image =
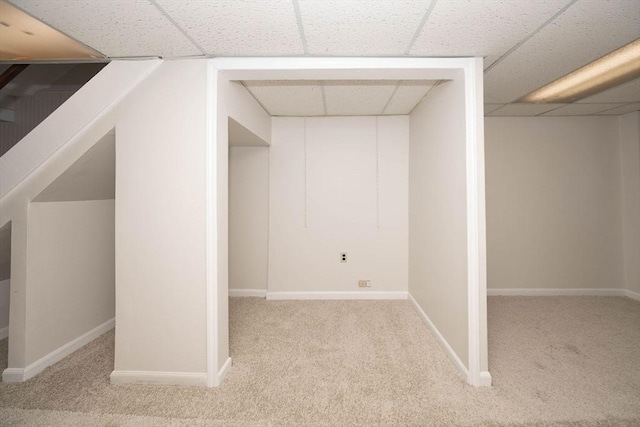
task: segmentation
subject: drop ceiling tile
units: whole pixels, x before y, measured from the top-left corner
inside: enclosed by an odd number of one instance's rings
[[[307,42],[309,55],[339,56],[343,55],[362,56],[399,56],[404,54],[416,31],[424,15],[430,6],[432,0],[407,0],[385,1],[357,0],[299,0],[301,18]]]
[[[636,79],[602,92],[580,100],[578,103],[601,103],[618,102],[627,103],[640,101],[640,79]]]
[[[488,104],[484,104],[484,114],[487,115],[492,112],[504,106],[506,104],[498,104],[486,103]]]
[[[406,81],[400,83],[384,111],[384,115],[405,115],[410,113],[414,108],[427,94],[431,88],[435,85],[436,81]]]
[[[317,81],[247,81],[243,83],[272,116],[319,116],[324,115],[324,108],[321,89],[321,82]]]
[[[201,51],[195,46],[154,6],[146,0],[124,0],[92,1],[62,0],[50,1],[12,0],[12,2],[30,14],[109,57],[148,56],[163,56],[168,57],[177,56],[202,55]]]
[[[608,103],[595,103],[591,104],[581,103],[574,103],[553,110],[543,114],[543,116],[569,116],[592,115],[599,113],[603,111],[622,106],[625,104],[615,103],[612,104]]]
[[[640,2],[627,0],[595,1],[583,0],[575,3],[561,15],[521,46],[485,73],[485,94],[495,102],[511,102],[552,81],[640,37]]]
[[[292,0],[225,0],[207,1],[155,0],[210,56],[273,56],[296,55],[304,53]]]
[[[635,111],[640,111],[640,102],[634,102],[636,103],[632,103],[624,105],[623,106],[601,112],[599,115],[619,115],[629,113]]]
[[[570,0],[536,1],[515,1],[491,0],[467,1],[439,1],[434,8],[411,50],[409,55],[430,56],[485,56],[484,66],[487,67],[523,39],[529,35],[565,6]]]
[[[540,115],[548,111],[561,107],[567,104],[535,104],[519,103],[517,104],[509,104],[490,113],[484,115],[494,117],[523,116],[535,116]]]
[[[396,81],[327,81],[324,86],[326,101],[328,115],[380,115],[389,100],[394,90],[397,83]]]

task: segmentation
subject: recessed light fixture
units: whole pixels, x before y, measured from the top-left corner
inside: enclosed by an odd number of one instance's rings
[[[13,62],[20,61],[33,62],[43,60],[94,60],[94,58],[105,58],[100,53],[65,35],[26,13],[4,0],[0,0],[0,42],[0,60]]]
[[[521,103],[571,103],[586,97],[634,79],[640,77],[640,38],[574,71],[547,85],[530,93],[517,101]]]

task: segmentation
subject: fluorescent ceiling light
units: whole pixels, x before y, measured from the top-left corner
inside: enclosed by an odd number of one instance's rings
[[[5,1],[0,0],[0,60],[7,61],[17,61],[28,62],[40,60],[86,60],[104,58],[102,54],[84,45],[52,28]]]
[[[527,95],[515,102],[536,103],[570,103],[634,79],[640,77],[640,38],[590,63]]]

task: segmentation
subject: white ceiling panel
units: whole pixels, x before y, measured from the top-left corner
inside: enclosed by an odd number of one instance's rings
[[[624,105],[619,103],[609,104],[611,103],[596,103],[590,104],[583,103],[579,104],[571,104],[552,110],[542,115],[545,116],[569,116],[592,115],[597,113]]]
[[[436,81],[405,81],[400,83],[384,111],[384,114],[389,115],[402,115],[409,114],[418,103],[426,96],[429,91],[436,83]]]
[[[404,54],[430,5],[432,0],[398,0],[394,1],[348,0],[299,0],[299,6],[309,54],[318,55],[386,56],[390,55],[397,56]]]
[[[497,117],[520,116],[536,116],[557,108],[568,104],[529,104],[520,103],[516,104],[510,104],[495,110],[485,116]]]
[[[599,115],[619,115],[629,113],[635,111],[640,111],[640,102],[636,102],[634,103],[626,104],[626,105],[601,112]]]
[[[506,104],[484,104],[484,114],[487,115],[492,112],[498,109],[503,107]]]
[[[640,101],[640,79],[634,80],[605,91],[580,100],[579,103],[610,103],[617,102],[628,103]]]
[[[484,67],[488,66],[504,54],[521,40],[529,35],[564,7],[571,0],[527,1],[479,0],[468,0],[464,1],[439,1],[435,6],[427,22],[410,52],[411,55],[429,56],[485,56]]]
[[[269,114],[276,116],[321,116],[325,114],[320,81],[244,81],[245,85],[259,102],[262,104]]]
[[[293,4],[291,0],[225,0],[207,1],[155,0],[210,56],[273,56],[298,55],[304,53]]]
[[[380,115],[387,104],[396,86],[397,81],[327,81],[324,86],[327,110],[327,114],[331,116],[336,115]]]
[[[607,1],[579,0],[562,14],[485,74],[485,91],[490,102],[511,102],[544,85],[640,37],[640,1],[632,0],[613,0]]]
[[[11,0],[14,4],[57,29],[82,42],[109,57],[150,56],[160,56],[164,57],[202,55],[201,51],[164,16],[159,10],[148,1],[142,0],[79,1],[69,0],[44,1],[22,0]]]

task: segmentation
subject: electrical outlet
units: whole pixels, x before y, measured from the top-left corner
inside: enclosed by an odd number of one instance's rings
[[[369,280],[359,280],[358,282],[358,286],[361,287],[371,287],[371,281]]]
[[[347,261],[347,253],[345,252],[341,253],[340,254],[340,262],[342,263],[346,263]]]

